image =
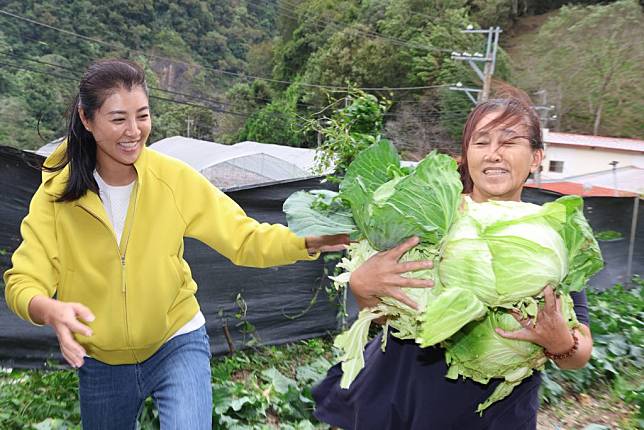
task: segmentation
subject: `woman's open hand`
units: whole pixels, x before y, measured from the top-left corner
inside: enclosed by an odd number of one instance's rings
[[[417,305],[401,288],[424,288],[433,287],[433,281],[421,279],[412,279],[401,276],[403,273],[432,268],[434,263],[429,260],[425,260],[402,263],[398,262],[403,254],[418,244],[420,239],[414,237],[389,250],[377,253],[371,257],[357,269],[351,273],[349,285],[360,307],[371,307],[377,305],[380,297],[391,297],[417,310]]]
[[[61,351],[66,361],[73,367],[78,368],[83,365],[86,354],[85,350],[74,338],[74,332],[86,336],[92,336],[92,330],[79,320],[89,322],[93,321],[95,317],[87,307],[79,303],[73,303],[63,302],[43,296],[35,296],[30,303],[30,314],[38,317],[33,319],[37,322],[41,322],[51,326],[54,330],[57,336]]]
[[[551,354],[563,354],[572,349],[575,342],[572,336],[571,331],[561,311],[561,299],[555,295],[553,288],[549,286],[544,289],[545,305],[538,313],[535,324],[531,318],[523,318],[517,313],[512,314],[523,327],[518,330],[510,332],[497,328],[496,330],[499,335],[511,339],[525,340],[538,344]],[[564,369],[576,369],[584,367],[591,357],[593,343],[590,329],[585,324],[581,324],[575,329],[578,337],[578,347],[572,356],[556,360],[557,367]]]
[[[544,306],[539,311],[536,319],[528,318],[523,318],[517,311],[511,312],[516,320],[521,324],[522,328],[511,332],[497,328],[496,331],[502,336],[510,339],[525,340],[538,344],[551,353],[555,354],[567,351],[574,343],[568,324],[561,311],[561,298],[556,296],[555,292],[551,286],[547,286],[544,290]]]

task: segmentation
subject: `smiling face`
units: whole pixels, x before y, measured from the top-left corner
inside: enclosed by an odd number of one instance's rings
[[[92,118],[87,118],[81,108],[80,115],[84,125],[92,134],[97,144],[96,159],[96,168],[105,181],[112,185],[121,185],[129,183],[135,178],[136,174],[134,163],[138,158],[149,136],[151,129],[151,122],[147,96],[143,88],[137,85],[130,90],[122,87],[118,87],[106,97],[101,106],[94,114]]]
[[[528,125],[523,122],[502,123],[494,124],[494,120],[499,117],[500,113],[493,111],[483,116],[474,129],[466,153],[468,169],[473,185],[471,197],[474,201],[481,202],[491,199],[520,201],[522,187],[529,174],[537,170],[541,163],[544,152],[540,149],[533,149],[530,143]]]

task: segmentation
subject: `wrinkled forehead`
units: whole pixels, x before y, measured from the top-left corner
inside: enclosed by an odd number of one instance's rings
[[[521,115],[501,110],[496,110],[485,114],[477,123],[474,128],[473,137],[493,133],[501,133],[505,135],[514,135],[527,136],[529,133],[529,129],[530,125],[528,119]]]

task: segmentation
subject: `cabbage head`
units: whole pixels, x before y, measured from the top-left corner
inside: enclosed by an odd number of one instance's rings
[[[438,343],[452,335],[468,322],[481,318],[486,311],[474,313],[452,305],[459,295],[464,296],[460,300],[478,302],[486,309],[494,308],[517,309],[525,316],[533,317],[537,315],[541,292],[546,285],[550,285],[564,293],[581,290],[589,276],[582,277],[583,282],[571,282],[567,279],[569,272],[576,276],[575,258],[581,261],[575,253],[579,252],[576,242],[567,243],[564,235],[567,225],[578,221],[577,212],[582,210],[583,203],[579,197],[565,197],[541,206],[528,203],[505,201],[492,201],[477,203],[466,197],[464,213],[451,227],[441,246],[440,257],[437,267],[439,284],[438,289],[449,291],[449,296],[441,294],[425,306],[423,329],[416,341],[422,346],[430,346]],[[597,244],[586,222],[585,251],[593,262],[591,274],[601,268],[601,258]]]
[[[328,191],[296,192],[285,201],[284,209],[289,227],[299,235],[348,233],[355,239],[366,239],[374,249],[382,251],[390,248],[413,236],[418,236],[425,244],[438,244],[456,218],[462,188],[456,162],[449,156],[432,152],[412,170],[401,166],[398,154],[392,143],[387,140],[380,141],[360,152],[348,168],[338,194]]]
[[[470,378],[479,383],[486,384],[492,379],[502,379],[490,397],[478,406],[477,412],[481,412],[495,402],[509,395],[516,386],[533,373],[535,369],[542,370],[547,360],[541,347],[531,342],[509,339],[503,337],[494,331],[497,327],[507,331],[512,331],[520,329],[520,325],[513,316],[503,309],[495,309],[488,312],[483,320],[470,322],[455,334],[440,344],[445,350],[445,356],[448,367],[447,378],[456,379],[460,376]],[[577,324],[572,300],[568,294],[562,296],[562,310],[570,328]]]
[[[461,196],[462,188],[455,161],[444,155],[432,152],[410,172],[402,168],[397,154],[390,142],[383,140],[362,151],[350,166],[337,194],[330,192],[315,194],[299,192],[289,197],[284,206],[289,227],[301,235],[348,233],[358,242],[351,244],[347,255],[338,266],[345,272],[333,278],[337,286],[346,285],[352,272],[377,251],[389,249],[412,235],[420,236],[421,242],[402,257],[401,261],[434,260],[434,269],[409,273],[404,276],[433,279],[436,287],[429,289],[404,289],[419,305],[418,312],[391,298],[382,298],[380,305],[362,310],[351,328],[337,337],[334,344],[342,350],[342,388],[348,388],[364,365],[363,351],[368,341],[369,326],[375,320],[386,315],[382,348],[386,348],[387,331],[402,339],[413,339],[422,347],[440,345],[445,351],[449,378],[466,377],[482,383],[498,378],[503,380],[492,395],[477,408],[479,412],[511,393],[512,389],[547,361],[542,348],[529,342],[501,338],[494,328],[516,329],[520,326],[507,311],[518,310],[525,316],[535,317],[543,303],[542,292],[545,285],[552,285],[565,299],[564,313],[568,316],[570,326],[577,324],[568,292],[581,290],[592,275],[602,268],[603,263],[597,243],[583,214],[583,200],[576,196],[566,196],[540,206],[528,203],[503,201],[476,202]]]

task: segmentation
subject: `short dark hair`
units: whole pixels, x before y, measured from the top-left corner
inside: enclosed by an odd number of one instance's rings
[[[107,59],[95,62],[88,67],[80,81],[78,92],[69,107],[68,114],[68,122],[66,135],[67,145],[65,155],[59,163],[53,166],[43,166],[44,171],[59,171],[69,164],[70,174],[65,190],[57,199],[58,202],[73,201],[83,196],[88,190],[98,193],[98,186],[93,176],[93,172],[96,166],[96,142],[93,135],[85,129],[80,117],[79,108],[83,109],[86,118],[91,120],[109,96],[120,88],[130,91],[136,87],[141,87],[148,96],[148,90],[143,69],[137,64],[127,60],[119,59]]]

